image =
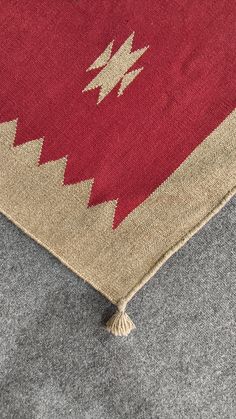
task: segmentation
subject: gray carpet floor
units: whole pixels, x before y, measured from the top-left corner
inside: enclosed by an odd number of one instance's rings
[[[4,217],[0,215],[0,299],[1,303],[0,316],[0,419],[15,419],[157,419],[228,419],[236,419],[236,257],[236,197],[175,255],[165,265],[129,304],[128,310],[138,329],[126,338],[115,338],[105,331],[102,324],[115,310],[103,297],[66,268],[60,262],[23,233]]]

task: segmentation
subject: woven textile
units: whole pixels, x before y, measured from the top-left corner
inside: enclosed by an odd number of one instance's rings
[[[134,326],[125,311],[126,304],[162,264],[198,230],[235,192],[236,177],[235,52],[235,2],[230,0],[226,2],[182,0],[168,2],[149,0],[92,1],[60,0],[0,0],[0,155],[1,161],[0,182],[0,208],[2,212],[116,305],[119,311],[108,324],[108,329],[115,334],[127,334]]]

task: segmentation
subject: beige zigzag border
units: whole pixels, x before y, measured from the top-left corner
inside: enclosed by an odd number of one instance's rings
[[[112,201],[89,208],[87,206],[91,189],[91,180],[74,185],[63,186],[65,159],[37,166],[38,158],[40,153],[42,140],[35,140],[18,147],[12,147],[16,130],[16,121],[8,122],[0,125],[0,156],[1,160],[0,183],[0,211],[50,251],[69,267],[115,304],[124,306],[172,254],[176,251],[218,211],[235,192],[236,178],[236,112],[233,112],[185,161],[146,201],[132,212],[115,231],[111,227],[116,203]]]

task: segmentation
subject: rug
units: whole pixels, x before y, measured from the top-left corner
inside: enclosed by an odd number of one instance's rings
[[[113,3],[108,0],[84,1],[70,0],[0,0],[0,154],[1,160],[0,183],[0,211],[118,307],[117,311],[107,323],[107,329],[115,335],[127,335],[135,326],[126,312],[126,305],[171,255],[175,252],[217,212],[235,194],[236,176],[235,48],[235,2],[205,2],[180,0],[168,2],[149,0],[145,2],[122,0]]]

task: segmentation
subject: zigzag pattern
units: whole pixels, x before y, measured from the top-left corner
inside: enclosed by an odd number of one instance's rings
[[[42,138],[32,140],[20,145],[14,145],[17,131],[17,120],[14,120],[0,124],[0,133],[1,155],[4,156],[4,150],[9,155],[9,147],[11,151],[11,157],[18,160],[22,164],[22,168],[30,168],[31,172],[26,173],[27,169],[18,175],[22,180],[22,184],[27,184],[27,175],[31,178],[36,175],[39,183],[43,183],[47,178],[47,188],[49,179],[52,186],[58,194],[54,194],[56,201],[51,207],[52,213],[56,208],[61,208],[66,206],[73,207],[78,206],[78,212],[81,208],[96,212],[99,219],[107,220],[106,224],[109,229],[113,226],[114,214],[117,203],[118,202],[114,200],[95,205],[90,204],[90,198],[94,180],[92,179],[68,185],[64,184],[64,178],[67,162],[67,156],[55,160],[44,163],[40,163],[40,158],[42,151],[44,139]],[[37,193],[37,184],[35,190],[31,189],[32,197]],[[42,188],[42,184],[38,185]],[[46,194],[44,199],[47,199]]]
[[[127,72],[140,58],[148,48],[148,46],[145,47],[132,52],[132,48],[134,35],[134,31],[121,46],[117,52],[111,57],[113,41],[109,44],[105,50],[86,71],[88,71],[102,67],[103,67],[100,73],[96,75],[94,79],[84,88],[83,92],[85,92],[100,87],[100,91],[97,104],[99,104],[113,89],[121,80],[121,84],[118,92],[118,96],[121,96],[130,83],[138,76],[143,69],[142,67],[127,73]]]
[[[194,151],[178,170],[140,206],[115,230],[111,229],[116,203],[111,201],[91,208],[87,207],[91,192],[91,180],[72,185],[64,185],[63,181],[66,159],[62,158],[47,164],[37,165],[42,145],[42,139],[29,142],[20,146],[12,147],[16,132],[16,121],[0,124],[0,156],[1,160],[0,181],[0,211],[22,228],[28,234],[40,243],[115,304],[125,297],[130,299],[175,250],[184,244],[194,231],[194,225],[198,229],[203,219],[213,213],[230,190],[235,191],[236,167],[235,131],[236,121],[234,112]]]
[[[55,25],[55,5],[51,0],[39,2],[24,0],[12,1],[5,1],[0,14],[1,75],[0,80],[0,122],[9,121],[19,117],[15,146],[44,136],[39,165],[68,156],[64,176],[64,183],[68,185],[94,179],[88,203],[89,207],[118,199],[113,222],[114,228],[120,224],[125,224],[139,206],[178,169],[195,149],[229,114],[235,107],[235,73],[233,59],[235,49],[232,22],[232,12],[236,3],[231,0],[227,2],[214,2],[214,24],[209,25],[209,1],[200,7],[186,5],[186,13],[195,17],[193,21],[184,22],[180,19],[178,6],[169,5],[167,10],[153,3],[153,7],[144,7],[143,2],[133,2],[132,8],[127,6],[129,2],[121,0],[115,14],[117,22],[124,22],[120,25],[106,25],[110,18],[110,6],[101,13],[98,1],[90,8],[85,0],[77,7],[76,2],[66,1],[60,9],[62,25]],[[97,86],[102,95],[109,92],[100,105],[96,105],[98,91],[93,89],[86,93],[81,92],[88,85]],[[88,16],[80,11],[86,9],[91,19],[97,21],[88,31]],[[63,21],[69,22],[70,30],[64,34]],[[135,80],[122,97],[117,98],[135,77]],[[126,38],[132,30],[136,32],[133,46],[132,37]],[[150,52],[145,52],[147,47],[136,49],[150,44]],[[143,74],[138,75],[138,68],[144,68]],[[146,23],[140,26],[138,16]],[[94,62],[102,50],[104,55]],[[114,50],[109,42],[114,38]],[[96,84],[91,85],[91,79],[96,80]]]

